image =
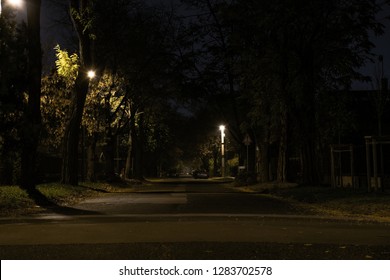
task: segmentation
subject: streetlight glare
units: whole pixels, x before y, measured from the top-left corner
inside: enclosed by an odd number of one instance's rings
[[[23,5],[24,0],[0,0],[0,16],[2,13],[2,6],[5,5],[15,8],[21,8]]]
[[[225,133],[224,132],[226,127],[224,126],[226,125],[221,125],[220,124],[219,129],[221,132],[221,137],[222,143],[224,141]]]
[[[219,129],[221,132],[221,176],[224,177],[225,177],[225,143],[224,139],[225,135],[224,130],[225,132],[225,126],[220,124]]]
[[[15,7],[21,7],[23,3],[23,0],[2,0],[5,1],[11,5]]]
[[[88,71],[87,75],[89,79],[93,79],[96,75],[96,72],[93,70],[89,70],[91,71]]]

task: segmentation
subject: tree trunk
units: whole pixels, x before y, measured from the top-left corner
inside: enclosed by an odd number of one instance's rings
[[[302,148],[302,183],[308,185],[317,185],[319,182],[319,178],[316,159],[315,152],[312,140],[308,139]]]
[[[129,132],[129,143],[127,155],[125,167],[125,178],[132,178],[133,173],[132,169],[133,171],[132,161],[133,163],[133,156],[132,151],[133,147],[132,142],[132,134],[133,133]]]
[[[111,112],[110,100],[111,92],[111,88],[115,84],[111,83],[109,94],[105,96],[105,105],[104,112],[106,125],[105,132],[105,143],[103,148],[105,156],[105,178],[107,181],[111,181],[115,179],[115,154],[116,138],[113,134],[113,130],[111,126],[112,121]]]
[[[306,96],[307,100],[305,109],[301,109],[300,117],[299,121],[300,121],[301,148],[302,166],[302,183],[308,185],[316,185],[319,183],[318,156],[316,152],[316,147],[317,143],[316,132],[317,128],[316,123],[314,93],[310,95],[307,91]]]
[[[128,145],[128,149],[126,161],[125,170],[125,178],[132,178],[133,176],[133,147],[134,149],[133,142],[133,138],[135,127],[135,117],[133,114],[130,118],[129,127],[130,125],[129,134]]]
[[[39,142],[41,127],[40,94],[41,96],[41,75],[42,65],[41,58],[42,56],[40,40],[40,18],[41,0],[29,0],[27,3],[27,17],[28,39],[28,103],[24,115],[24,119],[21,138],[22,142],[21,169],[21,182],[20,187],[24,189],[29,193],[34,193],[37,181],[36,174],[36,165],[37,149]]]
[[[285,104],[282,104],[280,110],[281,108],[280,119],[280,126],[281,124],[280,130],[279,149],[278,153],[277,174],[277,182],[282,183],[286,182],[286,168],[287,146],[287,108]]]
[[[218,150],[217,150],[213,148],[213,172],[212,176],[215,177],[217,177],[218,163],[219,165],[218,159],[219,157]]]
[[[87,153],[87,180],[91,182],[96,182],[96,170],[95,166],[96,154],[96,143],[97,141],[95,133],[90,137],[89,141]]]
[[[287,148],[288,118],[289,95],[290,96],[288,89],[290,69],[289,68],[289,63],[290,59],[288,45],[289,45],[288,38],[288,30],[283,30],[283,46],[281,54],[280,73],[281,71],[280,82],[281,87],[280,90],[279,103],[280,117],[279,121],[280,127],[280,133],[279,146],[277,167],[276,180],[281,183],[286,182],[286,166]]]
[[[300,126],[301,146],[302,168],[302,183],[308,185],[317,185],[319,182],[318,155],[316,153],[317,139],[316,134],[317,136],[316,105],[316,89],[315,84],[316,78],[314,73],[317,73],[314,66],[314,55],[311,46],[307,46],[307,48],[303,49],[301,58],[302,68],[301,78],[302,80],[302,92],[303,94],[300,101],[301,105],[300,108],[297,108],[299,118],[298,121]]]
[[[107,181],[111,181],[115,179],[115,147],[115,139],[116,138],[111,135],[107,135],[106,142],[106,143],[103,149],[104,149],[105,159],[105,167],[104,165],[105,171],[105,178]]]
[[[133,151],[134,156],[133,169],[134,175],[133,173],[134,178],[139,179],[143,179],[144,173],[144,154],[143,156],[144,149],[143,145],[145,137],[144,136],[144,121],[143,114],[141,114],[139,119],[138,128],[138,133],[134,128],[134,134],[132,135]]]
[[[79,168],[78,163],[78,156],[79,136],[81,127],[81,123],[85,102],[89,87],[89,81],[86,72],[91,68],[92,62],[92,53],[89,29],[85,26],[87,19],[82,17],[91,1],[87,0],[70,0],[70,7],[73,24],[78,36],[79,42],[80,66],[78,74],[72,94],[71,115],[65,131],[63,147],[62,176],[61,182],[65,184],[78,185],[78,179]]]
[[[61,181],[63,184],[78,185],[78,180],[79,168],[78,157],[79,137],[80,133],[83,110],[89,85],[89,82],[85,76],[81,68],[79,74],[76,81],[75,88],[73,92],[72,104],[71,106],[72,114],[67,126],[65,130],[64,139],[63,150],[62,173],[62,177]]]
[[[260,144],[259,142],[260,156],[260,161],[259,180],[261,183],[268,182],[270,181],[269,170],[269,143],[267,142],[261,142]]]

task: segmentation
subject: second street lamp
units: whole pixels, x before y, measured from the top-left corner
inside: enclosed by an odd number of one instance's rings
[[[2,13],[2,10],[6,5],[14,8],[21,8],[23,4],[23,0],[0,0],[0,17]]]
[[[8,3],[13,6],[18,7],[20,7],[22,5],[23,1],[21,0],[6,0],[7,2]]]
[[[89,70],[87,73],[88,78],[91,80],[94,78],[95,78],[96,74],[97,73],[93,70]]]
[[[224,130],[225,132],[225,127],[224,125],[220,125],[219,129],[221,132],[221,176],[224,177],[225,177],[225,146],[224,139],[225,135]]]

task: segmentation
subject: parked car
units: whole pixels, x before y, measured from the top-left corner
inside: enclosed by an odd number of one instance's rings
[[[206,170],[195,170],[193,173],[193,178],[198,179],[208,179],[209,177],[209,176]]]

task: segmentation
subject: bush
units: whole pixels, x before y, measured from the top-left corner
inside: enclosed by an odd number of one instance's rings
[[[6,154],[8,155],[3,155],[0,161],[0,185],[15,185],[19,184],[20,180],[20,168],[21,163],[20,156],[19,154],[13,152],[11,153]]]

